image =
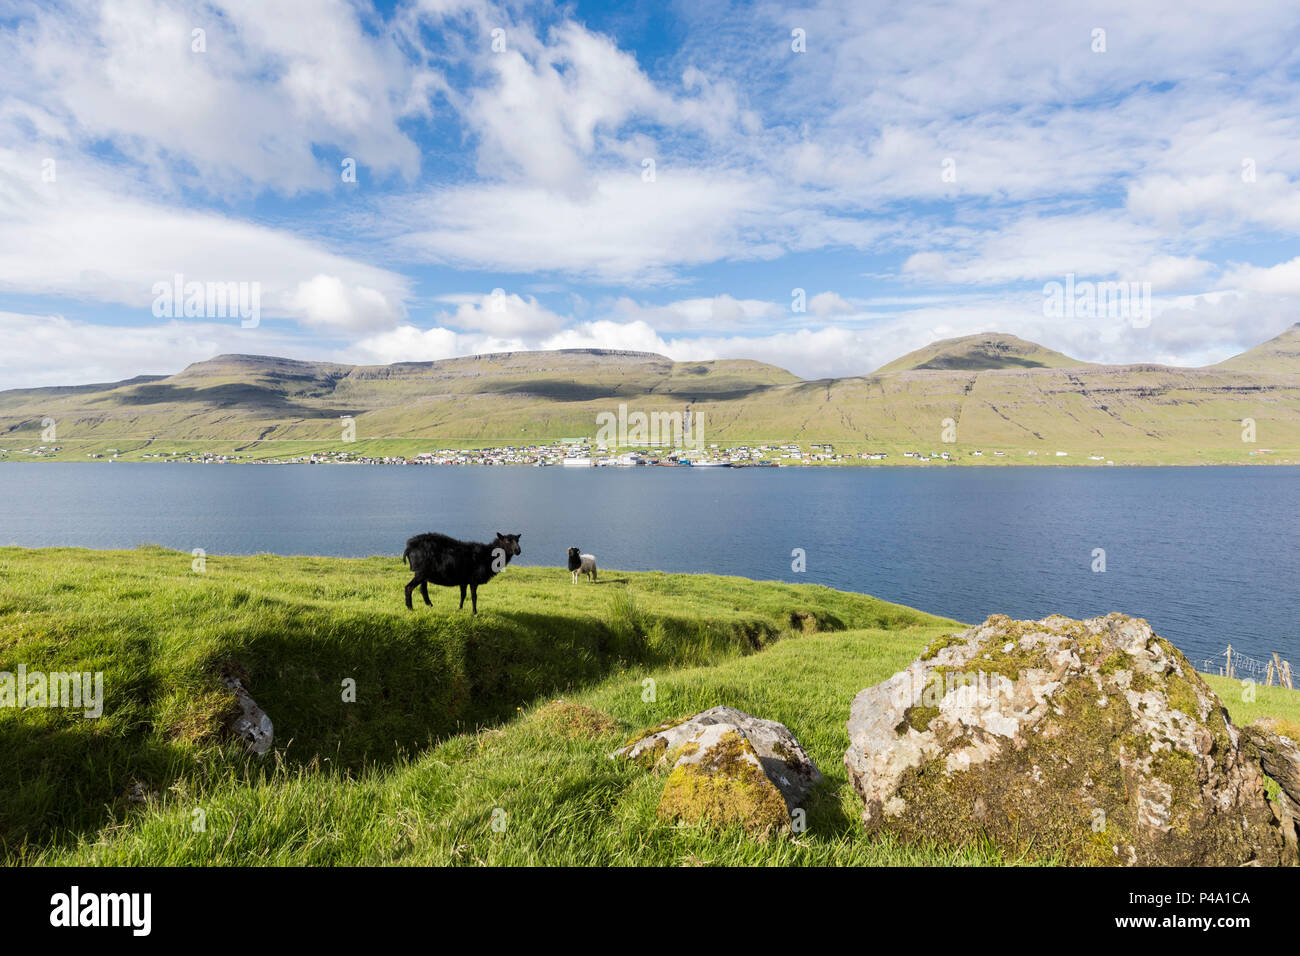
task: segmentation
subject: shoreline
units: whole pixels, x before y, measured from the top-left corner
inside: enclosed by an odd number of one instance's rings
[[[769,588],[824,589],[845,597],[879,601],[920,615],[954,624],[964,629],[983,622],[965,623],[954,617],[865,591],[826,584],[705,571],[601,568],[607,580],[640,576],[681,577],[701,582],[731,582],[736,588],[757,587]],[[97,557],[114,554],[130,555],[142,560],[161,555],[173,558],[181,565],[188,565],[194,556],[188,551],[153,542],[142,542],[133,547],[98,547],[74,544],[30,545],[0,541],[0,560],[11,550],[22,552],[24,558],[38,558],[42,553],[61,551],[87,552]],[[328,564],[358,564],[368,562],[394,562],[401,566],[402,559],[395,552],[358,555],[323,554],[312,552],[290,553],[270,551],[238,552],[204,551],[203,560],[256,561],[289,562],[303,560]],[[569,574],[564,564],[530,563],[525,559],[511,564],[516,571],[528,574],[553,571],[559,579]],[[1195,658],[1194,652],[1175,644],[1200,674],[1220,680],[1242,680],[1240,674],[1229,676],[1195,666],[1209,662],[1207,658]],[[1113,609],[1115,613],[1146,619],[1127,610]],[[1062,614],[1053,610],[1037,620]],[[1239,650],[1238,658],[1253,659]],[[1249,676],[1257,686],[1264,686],[1263,682]]]
[[[1033,469],[1107,470],[1121,468],[1149,468],[1170,469],[1215,467],[1238,468],[1300,467],[1300,460],[1259,458],[1251,460],[1175,461],[1081,461],[1077,459],[1068,462],[1046,459],[1039,461],[937,461],[919,462],[908,460],[889,461],[773,462],[765,464],[731,463],[721,467],[737,470],[802,469]],[[560,463],[549,463],[540,466],[530,462],[424,462],[415,460],[367,461],[347,461],[213,458],[209,460],[196,459],[80,458],[59,458],[38,456],[14,457],[0,455],[0,464],[167,465],[303,466],[463,468],[487,467],[524,469],[537,467],[560,468],[567,471],[624,470],[671,468],[682,470],[701,467],[716,471],[717,465],[663,464],[564,466]]]
[[[626,587],[629,580],[649,576],[688,578],[702,586],[728,583],[736,589],[765,588],[829,591],[843,599],[879,602],[902,611],[964,630],[985,622],[968,623],[933,611],[881,597],[875,594],[817,583],[793,582],[776,578],[755,578],[742,575],[705,572],[604,568],[601,573]],[[39,561],[43,554],[61,551],[89,552],[96,559],[113,555],[129,555],[131,560],[145,561],[162,556],[173,558],[182,566],[191,563],[192,554],[156,543],[142,543],[133,548],[99,548],[81,545],[32,545],[0,544],[0,559],[9,550],[22,551],[22,558]],[[344,566],[372,562],[402,562],[397,554],[335,555],[308,553],[289,554],[262,551],[244,553],[204,552],[204,560],[231,561],[237,564],[252,561],[290,562],[305,559],[327,565]],[[1274,686],[1265,683],[1250,672],[1243,678],[1235,666],[1232,676],[1195,666],[1208,661],[1192,657],[1187,650],[1175,645],[1198,673],[1215,681],[1235,684],[1247,679],[1257,687]],[[567,577],[567,569],[562,565],[520,563],[511,565],[530,579],[540,572],[554,572],[557,579]],[[1297,692],[1279,683],[1275,690]],[[1053,612],[1037,620],[1058,616],[1060,612]],[[1133,617],[1141,617],[1126,611],[1115,611]]]
[[[1037,446],[928,441],[923,437],[871,441],[860,439],[731,439],[675,445],[602,444],[590,436],[563,438],[427,438],[380,437],[174,439],[141,437],[73,438],[11,434],[0,439],[0,462],[106,462],[212,464],[334,464],[407,466],[640,467],[1160,467],[1300,465],[1300,446],[1221,441],[1201,445],[1184,442],[1113,444],[1102,438],[1042,438]]]
[[[1043,458],[1039,460],[972,458],[917,460],[908,458],[896,459],[784,460],[780,462],[679,463],[593,464],[586,466],[564,466],[563,462],[505,462],[501,460],[468,460],[464,462],[430,462],[413,458],[366,459],[360,460],[253,458],[218,455],[202,458],[116,458],[79,458],[29,454],[24,455],[0,454],[0,464],[234,464],[238,466],[332,466],[410,468],[561,468],[566,471],[633,470],[640,468],[698,468],[766,471],[770,468],[932,468],[1063,468],[1106,470],[1113,468],[1207,468],[1300,467],[1300,452],[1295,458],[1253,457],[1248,459],[1196,460],[1107,459],[1103,460]]]

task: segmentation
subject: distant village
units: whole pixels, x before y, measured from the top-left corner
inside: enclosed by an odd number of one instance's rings
[[[831,443],[814,443],[804,447],[796,443],[723,446],[714,443],[706,448],[691,448],[619,450],[587,439],[566,439],[555,443],[473,449],[439,449],[408,456],[379,456],[336,450],[284,457],[180,451],[163,451],[138,455],[139,460],[188,463],[411,465],[457,466],[464,465],[558,467],[768,467],[827,464],[853,464],[863,461],[885,461],[891,456],[884,451],[837,452]],[[900,457],[920,463],[953,463],[963,457],[985,458],[984,450],[958,451],[903,451]],[[64,450],[62,445],[40,446],[18,449],[0,448],[0,459],[16,455],[47,459]],[[117,460],[122,453],[112,448],[85,454],[88,459]],[[1039,456],[1036,450],[1012,453],[995,450],[989,457]],[[1043,452],[1043,457],[1068,458],[1068,451]],[[1101,455],[1089,455],[1087,461],[1114,464]]]

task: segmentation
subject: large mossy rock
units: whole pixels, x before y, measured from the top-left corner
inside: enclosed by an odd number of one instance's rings
[[[907,669],[857,695],[851,710],[846,768],[863,805],[867,830],[892,833],[906,840],[958,846],[989,842],[1008,855],[1096,865],[1222,865],[1295,863],[1281,812],[1267,797],[1259,750],[1230,721],[1219,699],[1174,646],[1153,633],[1147,622],[1115,614],[1079,622],[1056,615],[1035,623],[994,616],[981,625],[936,641]]]
[[[813,786],[823,778],[813,762],[788,729],[780,723],[759,718],[723,705],[682,720],[649,728],[614,755],[641,761],[657,769],[671,768],[658,809],[660,817],[692,823],[740,824],[755,834],[789,830],[791,814],[799,808]]]

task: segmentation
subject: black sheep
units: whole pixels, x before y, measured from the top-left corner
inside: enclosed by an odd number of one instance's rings
[[[506,566],[512,557],[522,554],[519,545],[520,534],[504,534],[499,532],[491,544],[461,541],[438,533],[421,534],[408,539],[403,557],[415,576],[405,587],[405,601],[408,609],[413,609],[412,592],[418,585],[426,605],[431,605],[427,587],[429,583],[444,586],[459,586],[461,595],[459,608],[463,609],[467,586],[470,590],[473,614],[477,613],[477,586],[486,583]]]

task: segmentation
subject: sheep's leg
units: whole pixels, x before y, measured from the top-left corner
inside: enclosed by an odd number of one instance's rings
[[[431,602],[428,591],[427,585],[427,581],[422,581],[420,585],[420,590],[424,601],[427,606],[431,606]]]
[[[471,584],[470,587],[472,602],[472,612],[475,616],[477,613],[477,584]]]
[[[458,609],[463,609],[464,601],[465,601],[467,586],[464,584],[460,584],[460,603]]]
[[[405,587],[405,603],[407,608],[413,610],[412,597],[412,593],[415,588],[420,582],[419,576],[415,576]]]

